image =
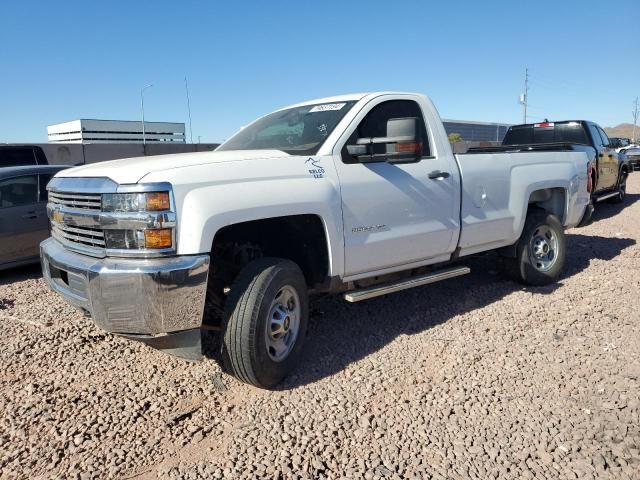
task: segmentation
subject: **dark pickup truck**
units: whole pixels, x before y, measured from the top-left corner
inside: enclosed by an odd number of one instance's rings
[[[18,166],[43,165],[47,165],[48,162],[45,154],[41,147],[26,145],[0,145],[0,168]]]
[[[473,152],[488,151],[508,151],[513,152],[539,150],[566,150],[583,151],[587,153],[594,166],[591,173],[591,190],[593,203],[609,199],[614,202],[622,202],[626,194],[626,183],[628,175],[632,169],[627,159],[616,152],[616,148],[602,128],[594,122],[583,120],[572,120],[570,121],[544,122],[540,123],[515,125],[508,129],[501,146],[469,149]]]

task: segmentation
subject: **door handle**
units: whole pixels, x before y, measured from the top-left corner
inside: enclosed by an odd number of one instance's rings
[[[26,219],[36,219],[37,217],[36,213],[34,210],[33,212],[29,212],[21,216],[21,218]]]
[[[429,173],[428,176],[429,179],[438,180],[444,179],[449,177],[451,173],[447,172],[444,172],[436,170]]]

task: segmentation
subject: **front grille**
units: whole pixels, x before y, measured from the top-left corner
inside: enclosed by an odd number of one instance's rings
[[[49,192],[49,202],[55,205],[59,205],[64,207],[78,209],[99,211],[101,207],[101,194],[86,194],[76,193],[54,192]]]
[[[91,255],[102,256],[106,247],[104,232],[99,223],[98,216],[101,210],[101,193],[86,193],[49,191],[49,208],[52,213],[51,218],[51,235],[63,244],[67,244],[71,248],[76,248]]]
[[[105,247],[104,233],[101,228],[93,228],[81,226],[70,226],[57,223],[52,223],[52,236],[60,240],[76,243],[92,247],[103,248]]]

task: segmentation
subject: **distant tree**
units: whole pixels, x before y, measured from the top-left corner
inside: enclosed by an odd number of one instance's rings
[[[449,143],[455,143],[459,142],[463,140],[461,134],[457,133],[450,133],[448,136]]]

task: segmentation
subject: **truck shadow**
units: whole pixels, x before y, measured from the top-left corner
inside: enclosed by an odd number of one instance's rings
[[[632,194],[628,193],[623,204],[615,204],[606,202],[598,203],[595,207],[595,211],[593,217],[593,223],[610,218],[620,213],[622,209],[629,207],[640,199],[640,194]]]
[[[22,281],[30,279],[37,279],[42,277],[42,271],[39,263],[30,265],[14,267],[0,271],[0,286],[12,284],[17,281]]]
[[[423,332],[456,316],[470,312],[500,300],[514,291],[525,290],[537,295],[548,295],[562,286],[562,280],[586,269],[593,260],[612,260],[625,249],[635,244],[635,240],[626,238],[609,238],[576,234],[569,234],[568,238],[568,256],[565,272],[559,283],[542,287],[525,287],[502,277],[497,271],[497,257],[489,255],[472,259],[466,263],[473,269],[470,275],[351,305],[335,295],[317,298],[311,303],[311,315],[305,348],[305,353],[300,365],[278,388],[285,390],[308,384],[337,373],[349,365],[362,359],[391,343],[398,336]]]

